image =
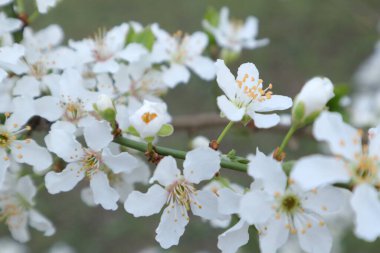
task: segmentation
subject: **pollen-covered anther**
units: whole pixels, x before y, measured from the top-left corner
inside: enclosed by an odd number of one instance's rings
[[[145,112],[141,117],[141,118],[143,121],[144,122],[147,124],[148,124],[155,119],[158,115],[155,113]]]

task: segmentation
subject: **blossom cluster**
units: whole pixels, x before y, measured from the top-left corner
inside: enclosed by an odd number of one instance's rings
[[[0,12],[0,218],[8,227],[13,238],[21,242],[30,241],[29,226],[50,237],[55,231],[53,223],[36,209],[35,197],[42,189],[53,195],[70,191],[81,181],[86,181],[80,197],[89,206],[100,206],[106,210],[116,210],[122,205],[126,212],[136,217],[149,216],[162,213],[156,232],[156,241],[166,249],[178,244],[193,214],[227,230],[219,235],[217,247],[224,253],[233,253],[250,240],[249,228],[255,228],[259,237],[261,253],[275,253],[291,238],[297,237],[300,246],[306,253],[331,253],[333,238],[328,229],[331,215],[341,212],[347,202],[355,218],[355,234],[364,240],[373,241],[380,236],[380,203],[379,199],[380,173],[380,126],[369,129],[367,139],[361,131],[344,122],[340,113],[328,111],[327,102],[334,97],[334,86],[327,77],[314,77],[307,82],[293,101],[290,97],[275,94],[276,86],[262,81],[255,63],[243,63],[234,76],[228,67],[232,54],[238,55],[244,49],[252,49],[267,45],[269,39],[257,39],[259,21],[251,16],[244,22],[230,21],[227,7],[202,22],[205,30],[188,34],[181,31],[171,34],[156,24],[145,26],[136,22],[127,22],[106,30],[100,30],[92,37],[63,44],[64,34],[59,26],[53,24],[39,31],[33,31],[21,17],[19,6],[11,1],[0,1],[0,6],[13,7],[16,16]],[[174,129],[167,105],[162,98],[168,90],[189,82],[192,74],[207,82],[216,81],[223,94],[214,99],[222,116],[229,123],[217,140],[198,139],[191,151],[185,152],[161,148],[156,145],[159,140],[172,134]],[[257,148],[255,154],[242,159],[232,152],[226,155],[219,150],[223,138],[234,123],[252,124],[257,128],[267,129],[279,125],[281,118],[277,111],[291,109],[290,129],[283,142],[269,154],[264,154]],[[287,161],[284,150],[293,132],[312,124],[315,139],[328,143],[332,155],[314,155],[303,157],[295,161]],[[222,175],[222,167],[241,170],[249,176],[251,184],[247,186],[231,182]],[[37,10],[42,13],[55,6],[56,1],[37,0]],[[135,184],[144,184],[148,190],[142,192],[135,190]],[[210,54],[210,46],[220,48],[218,55]],[[140,156],[137,151],[142,151],[146,156]],[[185,160],[180,165],[176,159]]]

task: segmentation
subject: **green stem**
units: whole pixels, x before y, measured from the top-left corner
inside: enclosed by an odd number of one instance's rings
[[[280,146],[278,150],[278,154],[281,154],[284,150],[291,138],[297,129],[298,128],[293,125],[292,125],[290,129],[288,131]]]
[[[232,126],[233,126],[234,122],[232,121],[230,121],[223,130],[222,132],[217,139],[217,143],[220,144],[223,139]]]
[[[20,15],[21,14],[25,12],[24,0],[18,0],[16,1],[17,5],[17,11]]]
[[[147,143],[132,140],[127,138],[119,137],[114,140],[114,142],[119,144],[139,151],[143,153],[147,151],[148,145]],[[175,158],[184,160],[187,152],[175,149],[159,146],[154,146],[155,151],[159,154],[162,155],[167,156],[169,155]],[[248,165],[237,162],[230,161],[228,160],[223,158],[221,162],[221,167],[228,169],[229,169],[242,172],[246,172],[247,170],[247,166]]]

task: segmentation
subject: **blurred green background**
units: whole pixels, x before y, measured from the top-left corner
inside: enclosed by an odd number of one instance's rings
[[[61,4],[46,15],[41,17],[32,25],[37,29],[52,23],[60,24],[66,32],[66,38],[79,39],[92,36],[99,26],[109,28],[120,23],[133,20],[146,25],[157,21],[163,29],[173,32],[181,30],[190,33],[201,29],[201,20],[208,7],[212,6],[218,9],[222,6],[229,6],[232,16],[241,19],[252,14],[260,19],[259,38],[269,38],[271,42],[269,46],[252,51],[243,51],[242,56],[235,64],[230,66],[234,72],[241,63],[250,61],[256,64],[264,81],[273,83],[275,93],[294,96],[306,80],[316,75],[323,75],[328,77],[335,83],[351,84],[352,76],[359,64],[371,53],[378,38],[377,24],[380,19],[380,0],[374,0],[219,0],[63,0]],[[78,190],[69,193],[51,196],[45,193],[39,196],[41,211],[51,218],[57,227],[56,235],[48,239],[33,231],[33,238],[29,244],[33,252],[44,252],[54,242],[63,241],[73,246],[79,252],[90,253],[111,252],[137,252],[142,249],[156,244],[154,238],[159,216],[147,218],[134,219],[121,208],[116,212],[107,212],[99,208],[90,208],[81,203]],[[188,85],[182,85],[171,91],[166,98],[170,113],[175,116],[201,112],[215,112],[215,82],[205,83],[194,76]],[[256,146],[268,153],[281,141],[281,134],[266,131],[255,134],[241,128],[235,128],[222,147],[225,152],[233,147],[242,155],[255,152]],[[164,252],[175,252],[188,253],[203,250],[218,252],[216,245],[217,236],[224,230],[211,228],[194,217],[181,240],[180,246]],[[200,134],[214,138],[221,129],[217,128],[189,132],[181,131],[161,143],[185,149],[191,137]],[[380,242],[370,244],[354,239],[349,234],[343,244],[343,252],[354,253],[379,252]],[[309,154],[317,150],[312,141],[306,137],[299,142],[293,142],[288,153],[290,158],[298,157],[303,154]],[[245,249],[249,252],[257,252],[257,241],[252,237],[250,244]],[[234,178],[242,177],[236,173],[227,173]],[[1,234],[6,234],[5,228],[1,227]]]

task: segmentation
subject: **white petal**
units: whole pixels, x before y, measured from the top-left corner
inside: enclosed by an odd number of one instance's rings
[[[216,68],[217,82],[219,86],[223,91],[229,99],[234,99],[238,88],[235,78],[230,71],[226,66],[223,60],[217,60],[215,64]]]
[[[240,202],[242,197],[242,194],[237,193],[232,190],[228,188],[223,188],[218,191],[218,196],[219,194],[218,201],[218,210],[221,214],[225,214],[228,215],[238,213],[239,209]]]
[[[184,44],[185,44],[185,48],[187,53],[192,56],[194,55],[198,55],[202,54],[202,53],[207,46],[208,42],[208,38],[206,34],[202,32],[196,32],[191,35],[187,37],[186,38]]]
[[[40,82],[35,78],[31,76],[24,76],[17,81],[13,91],[13,95],[27,96],[30,97],[36,97],[40,95]]]
[[[245,63],[241,65],[240,66],[238,70],[238,75],[236,79],[239,80],[243,80],[246,75],[247,75],[254,78],[254,82],[257,82],[259,79],[259,73],[257,67],[252,63]]]
[[[274,199],[265,192],[264,191],[260,191],[254,190],[256,191],[251,191],[245,194],[241,199],[239,210],[239,216],[250,224],[255,224],[264,223],[268,221],[274,214],[272,207],[274,203]]]
[[[274,217],[271,218],[270,221],[259,227],[260,235],[259,237],[260,241],[260,248],[262,253],[276,253],[279,248],[285,244],[288,239],[289,235],[289,230],[285,226],[288,225],[288,221],[286,217],[282,215],[279,220]]]
[[[17,181],[16,190],[16,191],[28,204],[33,205],[34,203],[33,199],[35,196],[37,192],[37,190],[30,176],[23,176]]]
[[[156,230],[156,239],[160,244],[161,248],[167,249],[174,245],[178,245],[179,239],[183,235],[186,226],[188,222],[188,217],[186,209],[174,203],[174,207],[170,205],[164,209],[161,218],[160,223]]]
[[[173,157],[169,156],[165,156],[159,163],[156,168],[152,177],[149,182],[152,183],[156,181],[160,183],[161,185],[166,186],[167,186],[171,184],[180,177],[181,173],[177,167],[177,165],[176,161]]]
[[[273,196],[278,193],[283,193],[286,187],[287,182],[287,178],[285,174],[282,169],[281,163],[277,161],[270,156],[267,156],[261,152],[257,148],[256,155],[250,161],[248,167],[248,174],[252,176],[255,179],[261,179],[264,187],[264,190]]]
[[[349,168],[345,167],[348,166],[340,159],[334,157],[330,157],[321,155],[313,155],[302,158],[296,162],[292,170],[290,177],[298,183],[303,189],[308,190],[317,187],[329,184],[338,183],[347,183],[350,179]]]
[[[118,53],[118,57],[125,60],[129,62],[135,62],[141,59],[144,55],[148,54],[148,50],[142,45],[137,43],[131,43],[122,51]]]
[[[245,113],[245,108],[239,108],[229,100],[228,101],[227,97],[224,95],[217,97],[217,103],[219,108],[222,112],[229,120],[234,121],[241,121]]]
[[[251,111],[247,111],[247,114],[253,119],[254,123],[257,128],[270,128],[277,125],[280,121],[280,119],[279,115],[275,114],[263,114],[255,113]]]
[[[17,97],[13,99],[12,103],[14,107],[13,114],[7,119],[5,123],[6,127],[12,131],[14,131],[19,130],[22,126],[26,124],[29,119],[36,114],[35,109],[34,102],[32,98],[28,97]]]
[[[217,243],[218,248],[223,252],[221,253],[233,253],[237,252],[240,247],[248,243],[249,239],[249,232],[248,234],[249,225],[243,220],[241,220],[229,229],[222,234],[218,236],[218,245]]]
[[[200,56],[196,57],[195,57],[190,61],[186,62],[186,65],[190,68],[200,77],[205,80],[209,81],[215,78],[215,67],[214,62],[210,59],[206,57]]]
[[[252,109],[257,112],[267,112],[279,110],[285,110],[291,107],[292,105],[292,99],[288,97],[279,95],[272,95],[272,97],[261,102],[254,102],[252,106]]]
[[[369,141],[369,155],[371,156],[378,157],[380,153],[380,125],[375,128],[373,128],[369,129],[368,133]]]
[[[30,235],[27,226],[27,220],[28,222],[27,213],[25,212],[20,213],[22,214],[17,215],[13,215],[11,216],[7,219],[8,227],[10,231],[13,238],[18,241],[22,243],[24,243],[30,240]]]
[[[29,222],[30,226],[34,228],[39,231],[44,233],[44,236],[51,236],[55,233],[55,229],[52,223],[45,217],[41,214],[35,210],[34,211],[33,209],[29,211]]]
[[[330,253],[332,246],[332,237],[326,225],[321,220],[316,218],[315,215],[307,215],[302,214],[294,216],[295,227],[297,231],[298,238],[301,248],[305,251],[309,253]]]
[[[204,180],[208,180],[214,177],[215,173],[219,172],[221,159],[219,152],[212,149],[208,147],[201,147],[190,151],[186,155],[185,160],[183,164],[184,170],[183,169],[184,176],[189,182],[197,184]]]
[[[340,211],[344,207],[347,200],[341,189],[331,186],[325,186],[308,192],[303,196],[304,200],[303,199],[302,204],[303,208],[310,210],[321,215],[332,214]]]
[[[221,216],[218,212],[218,203],[216,195],[215,195],[211,192],[207,190],[200,190],[193,196],[196,203],[192,202],[190,203],[191,209],[193,214],[209,220],[217,218],[224,218],[224,216]]]
[[[66,192],[72,190],[78,183],[80,181],[84,178],[85,174],[81,169],[80,165],[76,163],[69,163],[63,171],[58,173],[52,171],[47,173],[45,177],[45,185],[47,189],[50,194],[56,194],[60,192]]]
[[[166,84],[171,88],[175,87],[177,84],[182,83],[186,83],[189,81],[190,77],[190,73],[185,66],[177,64],[172,64],[169,69],[165,70],[162,77],[165,84]]]
[[[112,129],[110,125],[107,121],[94,121],[93,124],[87,126],[83,128],[84,137],[88,146],[89,147],[93,150],[98,151],[108,146],[111,142],[113,140]]]
[[[323,112],[317,119],[314,124],[313,133],[316,139],[320,141],[325,141],[328,143],[331,150],[335,155],[340,155],[350,160],[355,160],[355,154],[361,154],[361,137],[358,130],[345,123],[339,113]]]
[[[102,172],[99,171],[91,175],[90,184],[90,186],[92,190],[94,198],[94,202],[101,205],[104,209],[109,210],[116,210],[118,207],[117,202],[119,199],[119,195],[116,190],[111,187],[110,188],[109,181],[107,175]]]
[[[113,155],[110,150],[107,148],[103,150],[102,159],[102,161],[115,173],[122,173],[120,172],[128,173],[132,172],[138,165],[138,160],[133,156],[126,152],[123,152],[117,155]]]
[[[96,206],[91,188],[87,187],[81,190],[81,198],[83,202],[87,205],[91,207],[95,207]]]
[[[40,116],[48,120],[49,121],[55,121],[61,117],[63,113],[63,109],[61,107],[59,103],[60,101],[57,97],[49,96],[45,96],[35,100],[35,105],[36,115]]]
[[[81,144],[76,140],[73,133],[69,133],[63,130],[57,129],[52,129],[49,133],[45,138],[45,142],[48,149],[56,154],[61,158],[67,162],[78,161],[84,154]]]
[[[93,71],[96,73],[105,73],[107,72],[112,73],[116,73],[119,69],[119,65],[115,60],[111,59],[103,62],[99,62],[95,63],[94,68],[93,66]]]
[[[4,149],[1,148],[0,151],[0,188],[2,187],[6,176],[6,172],[7,172],[9,165],[10,167],[10,162],[7,154]]]
[[[127,212],[132,214],[135,216],[133,217],[150,216],[160,212],[162,208],[165,204],[168,196],[168,192],[159,185],[155,184],[156,185],[151,186],[146,193],[142,193],[138,191],[134,191],[130,194],[125,202],[124,207]]]
[[[354,191],[353,196],[351,200],[351,205],[355,213],[355,225],[356,223],[355,233],[358,237],[371,242],[375,240],[380,234],[380,208],[379,195],[376,189],[368,185],[364,184],[356,187]]]
[[[47,149],[40,146],[32,139],[20,141],[13,141],[11,148],[13,157],[17,162],[21,163],[25,163],[33,166],[34,172],[39,173],[47,169],[53,162],[51,154],[47,150]]]

